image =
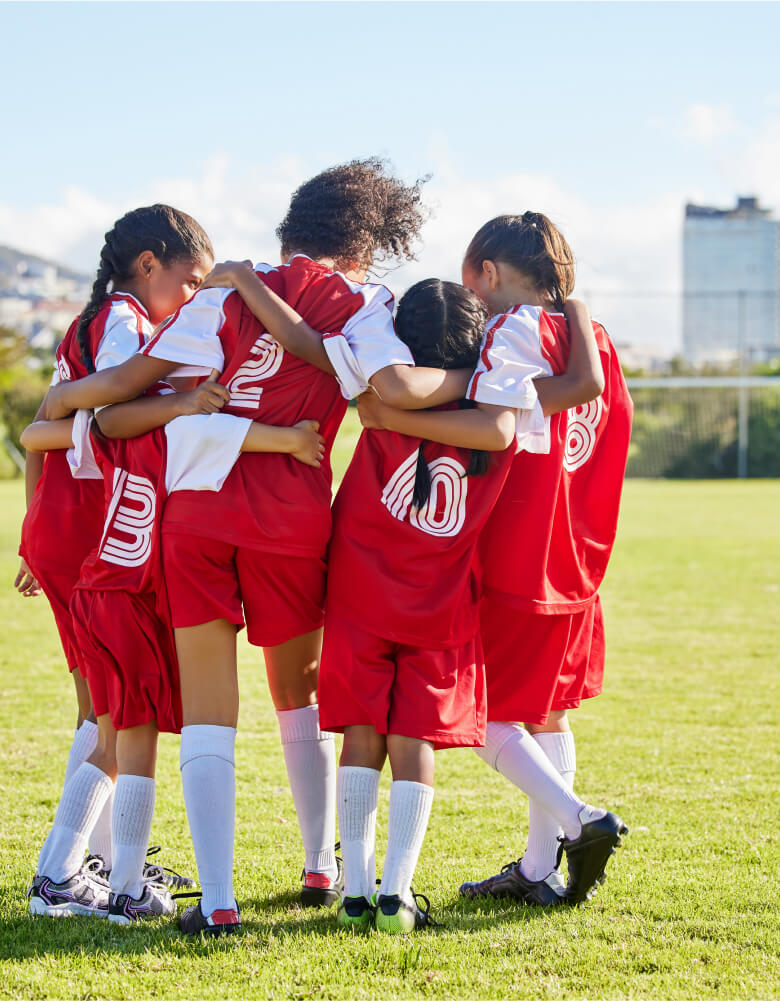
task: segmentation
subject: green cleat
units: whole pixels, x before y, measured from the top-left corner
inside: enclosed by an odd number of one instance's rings
[[[365,896],[351,897],[346,897],[340,902],[337,913],[337,922],[341,927],[358,930],[366,930],[374,925],[376,906],[376,894],[373,894],[370,902]]]
[[[389,895],[379,895],[377,899],[375,921],[377,930],[392,934],[405,934],[435,923],[430,916],[430,902],[426,896],[412,893],[412,902],[406,901],[397,894]],[[418,905],[418,901],[423,901],[425,906],[424,910]]]

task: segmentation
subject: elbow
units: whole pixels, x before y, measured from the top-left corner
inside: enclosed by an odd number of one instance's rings
[[[486,448],[490,451],[503,451],[509,447],[514,440],[516,431],[516,416],[514,411],[502,415],[496,423],[494,432],[491,436],[492,444]]]
[[[104,437],[111,438],[119,437],[119,430],[115,422],[112,418],[112,407],[105,407],[94,414],[94,419],[101,433]]]
[[[29,425],[22,432],[20,436],[20,443],[27,452],[36,452],[37,450],[34,445],[34,434]]]

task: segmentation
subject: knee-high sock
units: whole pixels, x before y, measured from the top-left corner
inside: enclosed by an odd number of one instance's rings
[[[113,781],[101,769],[87,762],[83,762],[70,778],[59,803],[52,830],[44,845],[38,863],[37,871],[39,875],[48,877],[56,883],[69,879],[79,870],[83,862],[89,834],[98,816],[113,788]]]
[[[89,836],[88,844],[90,854],[102,856],[104,864],[104,870],[111,870],[113,863],[112,834],[112,818],[114,798],[114,793],[113,789],[102,809]]]
[[[536,881],[546,878],[557,866],[559,840],[563,832],[558,822],[532,797],[529,803],[529,819],[528,846],[521,865],[521,872],[530,880]],[[574,776],[576,771],[576,757],[574,735],[570,730],[565,732],[546,732],[534,734],[533,738],[557,770],[568,789],[573,789]]]
[[[340,841],[344,864],[345,885],[344,896],[356,897],[364,895],[369,901],[375,890],[376,868],[375,843],[377,806],[380,772],[371,768],[352,766],[343,766],[338,769],[337,784],[337,797]]]
[[[336,801],[336,764],[334,735],[320,730],[317,704],[297,709],[277,712],[287,772],[304,846],[306,871],[323,873],[334,879],[337,872],[334,849]]]
[[[149,841],[155,802],[155,780],[148,777],[124,774],[117,779],[112,820],[112,830],[114,850],[113,866],[110,873],[110,889],[115,894],[125,893],[138,900],[143,891],[143,868]]]
[[[429,821],[434,792],[432,786],[410,781],[395,781],[391,784],[387,851],[380,890],[380,894],[397,894],[408,900],[412,880]]]
[[[533,738],[521,725],[508,722],[488,722],[485,747],[475,749],[478,755],[552,815],[562,827],[567,838],[579,837],[581,827],[579,812],[585,805],[565,784],[558,772]]]
[[[74,736],[68,756],[63,784],[63,790],[72,776],[82,763],[88,759],[97,746],[98,732],[97,724],[85,719],[75,731]],[[51,835],[51,830],[42,847],[39,858],[44,858],[48,849],[48,839]]]
[[[203,724],[182,727],[180,762],[185,805],[202,889],[201,909],[206,918],[216,910],[230,910],[236,907],[233,885],[233,858],[235,823],[235,777],[234,754],[236,730],[232,727]]]

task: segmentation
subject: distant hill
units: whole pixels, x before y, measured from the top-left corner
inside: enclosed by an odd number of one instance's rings
[[[30,254],[22,252],[8,246],[0,245],[0,276],[6,276],[18,274],[18,265],[22,263],[34,271],[46,266],[52,266],[56,268],[60,277],[82,283],[90,282],[90,276],[66,267],[56,262]]]

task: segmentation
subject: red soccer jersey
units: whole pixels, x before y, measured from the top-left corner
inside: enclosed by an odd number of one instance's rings
[[[487,475],[466,477],[471,450],[427,442],[423,449],[432,480],[429,502],[419,512],[411,506],[420,439],[386,431],[364,431],[334,503],[334,529],[329,551],[327,603],[375,635],[401,643],[438,650],[461,645],[473,638],[478,629],[479,589],[473,566],[478,537],[500,492],[512,460],[513,447],[491,455]]]
[[[407,348],[395,337],[392,319],[392,296],[384,287],[357,284],[299,254],[277,269],[259,265],[259,276],[318,330],[323,332],[339,381],[282,349],[231,289],[208,289],[196,294],[144,349],[144,354],[181,363],[181,371],[201,374],[215,368],[223,372],[219,380],[231,391],[231,403],[223,411],[272,425],[290,426],[303,419],[318,420],[328,455],[346,408],[345,396],[360,390],[375,371],[390,364],[412,364]],[[247,547],[304,556],[323,554],[330,532],[330,466],[327,458],[319,470],[303,465],[287,454],[243,454],[217,496],[184,489],[168,499],[164,527]]]
[[[501,596],[516,607],[547,614],[575,612],[593,601],[606,570],[616,533],[620,498],[627,458],[633,407],[613,345],[602,327],[594,323],[605,379],[603,395],[590,403],[550,418],[550,454],[532,454],[523,450],[515,456],[506,484],[481,537],[480,546],[484,590],[501,592]],[[553,374],[564,372],[569,354],[569,332],[563,315],[549,315],[535,307],[516,307],[518,320],[538,326],[542,352]]]
[[[58,450],[46,453],[43,472],[23,524],[20,553],[37,575],[45,578],[47,572],[70,576],[75,584],[83,561],[100,540],[104,499],[102,482],[94,478],[73,478],[69,459],[73,452]],[[131,295],[117,294],[107,298],[88,330],[92,358],[96,368],[104,368],[120,363],[143,346],[152,329],[143,307]],[[76,317],[58,347],[53,383],[81,378],[89,374],[75,336],[78,322]]]

